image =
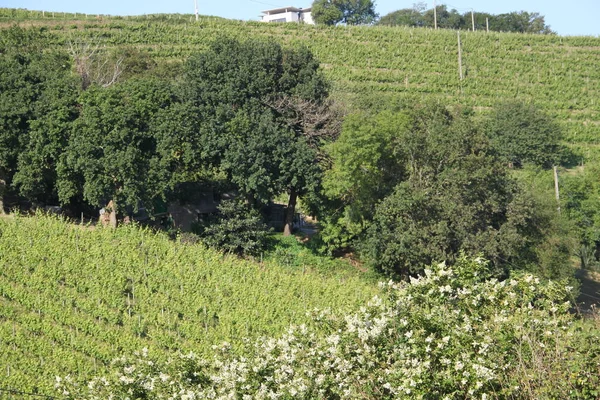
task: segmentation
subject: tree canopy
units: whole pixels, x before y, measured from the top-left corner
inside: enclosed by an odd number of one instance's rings
[[[471,30],[474,22],[475,30],[486,30],[489,26],[489,30],[494,31],[526,33],[545,34],[550,34],[554,33],[545,22],[545,17],[539,13],[523,11],[506,13],[496,15],[483,12],[474,12],[472,19],[471,12],[460,13],[455,9],[448,9],[446,5],[436,6],[436,14],[435,18],[433,9],[427,9],[425,3],[418,3],[412,8],[407,8],[394,11],[387,14],[380,19],[376,24],[390,26],[405,26],[434,28],[437,16],[437,28],[461,30]]]
[[[69,125],[76,117],[77,80],[70,73],[71,61],[66,53],[58,50],[43,51],[47,39],[37,31],[13,27],[3,32],[0,40],[0,140],[0,212],[2,212],[2,198],[7,186],[9,191],[19,193],[31,200],[45,202],[56,198],[55,184],[56,178],[55,169],[57,160],[68,139]]]
[[[183,98],[207,117],[210,131],[203,144],[203,152],[208,152],[209,162],[227,174],[228,178],[251,205],[264,204],[280,193],[288,193],[289,202],[286,220],[291,225],[297,196],[301,196],[319,187],[322,171],[318,161],[319,149],[331,137],[327,117],[322,121],[319,117],[327,114],[328,86],[319,71],[319,64],[307,49],[284,49],[279,44],[269,41],[250,40],[243,42],[227,39],[222,39],[212,44],[208,51],[191,58],[187,65]]]
[[[375,6],[374,1],[370,0],[315,0],[312,5],[311,15],[316,23],[327,25],[335,25],[339,23],[350,25],[354,25],[369,24],[375,22],[377,15],[375,11]]]
[[[518,102],[513,102],[498,105],[486,126],[486,132],[490,139],[492,145],[505,162],[518,167],[525,163],[531,163],[544,168],[548,168],[559,163],[566,155],[566,151],[560,143],[562,136],[562,131],[558,124],[535,105]]]
[[[385,111],[374,116],[362,115],[348,118],[340,137],[329,149],[333,164],[324,181],[325,192],[334,203],[324,212],[322,237],[334,247],[356,246],[367,263],[386,274],[399,278],[419,273],[424,265],[445,260],[451,262],[462,252],[475,256],[480,254],[491,261],[490,267],[500,274],[504,269],[525,268],[535,262],[537,256],[533,248],[539,244],[550,221],[538,215],[535,202],[509,174],[506,165],[496,156],[480,126],[474,122],[469,113],[448,110],[441,105],[431,104],[397,111]]]

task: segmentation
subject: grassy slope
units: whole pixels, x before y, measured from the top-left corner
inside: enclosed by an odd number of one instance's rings
[[[347,310],[363,303],[375,293],[375,287],[350,269],[336,275],[320,273],[306,268],[283,267],[273,263],[261,264],[223,255],[200,246],[174,243],[163,235],[134,227],[125,227],[114,231],[106,229],[84,229],[47,217],[24,218],[0,219],[0,386],[33,390],[37,385],[44,394],[49,392],[55,375],[78,374],[84,376],[103,369],[103,365],[122,353],[129,354],[144,347],[155,351],[172,350],[204,352],[225,340],[239,345],[241,338],[280,333],[289,325],[307,322],[306,312],[314,307]]]
[[[56,37],[57,46],[77,38],[94,38],[107,46],[133,46],[150,51],[155,58],[165,60],[180,60],[202,49],[219,34],[237,37],[271,37],[293,46],[303,44],[312,49],[320,60],[326,75],[334,82],[334,95],[356,106],[365,106],[356,99],[365,95],[379,102],[392,102],[409,97],[428,97],[475,107],[484,112],[498,102],[516,98],[534,101],[558,119],[566,128],[567,140],[589,158],[597,154],[596,148],[600,143],[600,37],[571,37],[475,32],[462,32],[464,81],[458,79],[457,39],[455,31],[380,27],[319,27],[304,25],[231,21],[214,18],[202,18],[198,23],[190,22],[190,15],[161,15],[132,18],[108,17],[98,20],[94,18],[73,20],[74,15],[56,15],[53,20],[48,12],[43,19],[40,13],[16,13],[12,10],[0,9],[0,26],[18,22],[24,25],[45,25]]]

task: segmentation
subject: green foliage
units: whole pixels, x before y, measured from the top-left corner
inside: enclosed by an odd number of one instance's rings
[[[328,86],[320,72],[318,63],[306,48],[286,49],[271,41],[257,40],[238,41],[233,39],[222,38],[212,43],[207,51],[189,59],[186,67],[185,86],[182,91],[182,97],[204,117],[200,151],[209,164],[227,174],[228,179],[251,206],[259,207],[280,193],[288,193],[291,199],[288,214],[293,215],[296,198],[317,190],[319,186],[322,172],[318,161],[319,149],[327,139],[323,133],[321,125],[312,122],[326,106],[325,102],[328,95]]]
[[[377,17],[375,10],[375,3],[371,0],[315,0],[312,5],[311,14],[314,20],[317,24],[334,25],[340,23],[348,25],[357,25],[373,23]]]
[[[42,48],[47,42],[39,32],[13,27],[7,30],[0,31],[0,113],[0,179],[14,185],[20,194],[29,200],[37,202],[56,202],[55,184],[56,180],[55,168],[59,157],[68,140],[72,122],[77,115],[76,100],[78,93],[77,82],[70,72],[71,63],[65,52],[53,50],[43,52]]]
[[[577,253],[580,259],[581,268],[597,268],[600,264],[600,183],[598,177],[598,164],[586,165],[578,174],[561,174],[560,178],[561,196],[561,205],[574,227],[574,235],[579,242]]]
[[[393,194],[384,198],[377,208],[366,238],[362,245],[364,255],[371,264],[393,276],[404,277],[419,271],[426,265],[444,260],[452,261],[462,250],[474,255],[480,252],[490,259],[494,268],[524,261],[527,257],[522,248],[527,241],[524,237],[532,212],[532,205],[526,203],[517,205],[517,187],[497,161],[488,154],[489,149],[484,139],[466,116],[451,116],[438,107],[417,112],[409,135],[397,138],[398,142],[403,144],[405,157],[399,157],[397,162],[404,165],[408,172],[407,178],[397,185]]]
[[[480,127],[467,112],[459,110],[451,112],[436,103],[402,109],[396,112],[384,111],[372,117],[350,116],[338,141],[328,147],[333,164],[324,181],[325,192],[332,201],[322,212],[321,237],[330,248],[359,247],[363,260],[376,269],[394,278],[407,278],[433,262],[444,260],[452,263],[461,251],[471,255],[484,254],[497,274],[524,268],[536,271],[542,257],[548,268],[540,275],[551,278],[562,277],[569,274],[569,245],[561,239],[567,235],[558,229],[553,245],[544,239],[553,229],[555,209],[544,207],[508,174],[508,170],[493,153]]]
[[[262,221],[261,215],[254,209],[249,207],[243,201],[237,200],[225,200],[218,206],[219,212],[217,216],[209,219],[206,223],[196,226],[195,231],[203,240],[208,245],[225,252],[240,255],[253,255],[259,254],[265,250],[267,246],[269,229]]]
[[[398,102],[415,99],[419,102],[427,99],[473,107],[484,115],[498,103],[514,101],[532,102],[557,121],[563,130],[565,141],[580,152],[587,162],[597,154],[598,126],[594,123],[599,106],[592,83],[600,78],[600,54],[595,50],[600,40],[594,37],[570,37],[492,32],[488,35],[480,29],[486,18],[479,20],[480,13],[475,13],[478,32],[462,32],[461,37],[466,80],[459,81],[457,72],[456,33],[449,30],[410,29],[384,26],[315,27],[301,24],[267,24],[256,22],[243,22],[205,16],[198,22],[191,22],[192,15],[149,15],[141,17],[111,17],[103,16],[102,20],[83,19],[83,14],[78,16],[85,29],[71,30],[54,28],[73,24],[74,15],[69,15],[63,20],[42,19],[41,12],[14,10],[22,18],[31,18],[41,27],[47,49],[64,47],[69,40],[97,38],[102,48],[108,50],[124,47],[132,47],[148,52],[158,65],[152,74],[166,74],[169,78],[178,73],[181,63],[189,57],[207,49],[210,43],[224,35],[241,40],[271,38],[295,49],[306,46],[323,65],[323,74],[332,84],[331,92],[335,99],[344,101],[350,108],[364,110],[363,99],[370,96],[372,105],[381,108]]]
[[[375,294],[375,286],[363,280],[359,271],[345,268],[342,282],[332,269],[325,274],[313,269],[279,264],[266,260],[261,264],[216,252],[203,246],[179,243],[169,240],[166,234],[131,226],[108,229],[78,226],[50,217],[38,216],[31,218],[15,217],[0,219],[0,341],[3,387],[17,388],[21,391],[52,394],[55,377],[70,374],[73,379],[84,380],[106,371],[112,359],[145,347],[161,360],[177,349],[207,355],[212,353],[211,347],[225,340],[231,343],[233,352],[240,349],[244,338],[281,334],[291,323],[311,323],[305,313],[315,307],[349,311],[357,308]]]
[[[578,322],[570,312],[570,289],[563,282],[543,281],[532,275],[519,275],[507,281],[488,279],[486,261],[461,257],[452,269],[442,264],[426,269],[424,275],[405,283],[383,283],[383,295],[374,299],[355,313],[339,315],[317,310],[312,314],[317,326],[292,326],[281,336],[252,341],[242,354],[233,354],[225,342],[212,360],[189,353],[174,354],[168,362],[161,362],[146,351],[115,360],[110,373],[82,383],[60,378],[57,389],[71,398],[101,398],[126,396],[135,393],[149,399],[165,399],[181,393],[198,398],[222,397],[323,399],[468,398],[521,399],[557,398],[595,399],[600,381],[599,327],[589,322]]]
[[[321,215],[321,237],[333,247],[343,248],[351,245],[353,240],[362,233],[367,222],[372,218],[377,201],[390,193],[396,183],[406,176],[405,166],[398,162],[399,158],[403,157],[401,139],[409,135],[410,117],[401,113],[383,112],[373,117],[363,114],[351,114],[345,118],[341,134],[337,141],[327,146],[327,151],[333,162],[330,170],[326,173],[323,184],[325,195],[334,200]]]
[[[566,152],[560,143],[562,136],[560,126],[550,117],[534,105],[517,102],[513,102],[499,105],[487,124],[486,131],[494,148],[506,162],[518,167],[525,163],[531,163],[541,167],[548,168],[561,162]]]
[[[150,207],[153,198],[165,198],[163,178],[157,151],[157,142],[153,125],[159,110],[169,106],[173,99],[170,85],[153,80],[131,80],[106,88],[92,87],[81,96],[81,115],[75,123],[69,143],[64,151],[59,169],[59,196],[62,203],[67,203],[81,192],[84,199],[92,205],[102,207],[112,199],[120,212],[128,205],[136,210],[141,202]]]
[[[391,12],[380,19],[376,24],[388,26],[402,26],[434,28],[437,17],[437,28],[471,30],[474,24],[476,30],[486,30],[504,32],[511,32],[541,34],[551,34],[555,33],[545,23],[545,17],[539,13],[522,11],[495,15],[483,12],[466,12],[462,15],[455,9],[448,10],[446,5],[440,5],[436,7],[436,16],[433,9],[426,9],[425,3],[418,3],[412,8],[407,8]]]
[[[377,25],[388,26],[398,26],[421,27],[425,26],[425,21],[423,20],[423,16],[422,12],[426,9],[424,7],[420,7],[421,4],[417,4],[412,8],[408,8],[394,11],[389,13],[382,17],[377,21]]]

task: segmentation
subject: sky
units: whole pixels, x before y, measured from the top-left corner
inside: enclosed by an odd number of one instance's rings
[[[437,0],[437,4],[446,4],[449,9],[456,8],[460,13],[474,10],[495,14],[518,11],[538,12],[545,16],[547,24],[560,35],[583,35],[600,36],[600,24],[597,19],[600,14],[600,0],[573,0],[569,1],[549,0],[455,0],[447,1]],[[154,13],[194,13],[194,0],[48,0],[0,0],[0,7],[19,8],[60,12],[78,12],[90,14],[127,15],[138,15]],[[198,0],[199,14],[244,20],[258,20],[262,10],[280,7],[291,6],[307,8],[311,6],[312,0]],[[410,7],[419,0],[376,0],[376,11],[382,16],[392,11]],[[433,0],[427,2],[430,9],[433,5]]]

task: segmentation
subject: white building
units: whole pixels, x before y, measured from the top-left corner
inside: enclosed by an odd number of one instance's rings
[[[311,8],[301,9],[303,8],[289,7],[280,8],[262,11],[262,22],[303,22],[307,24],[314,24],[311,14]]]

